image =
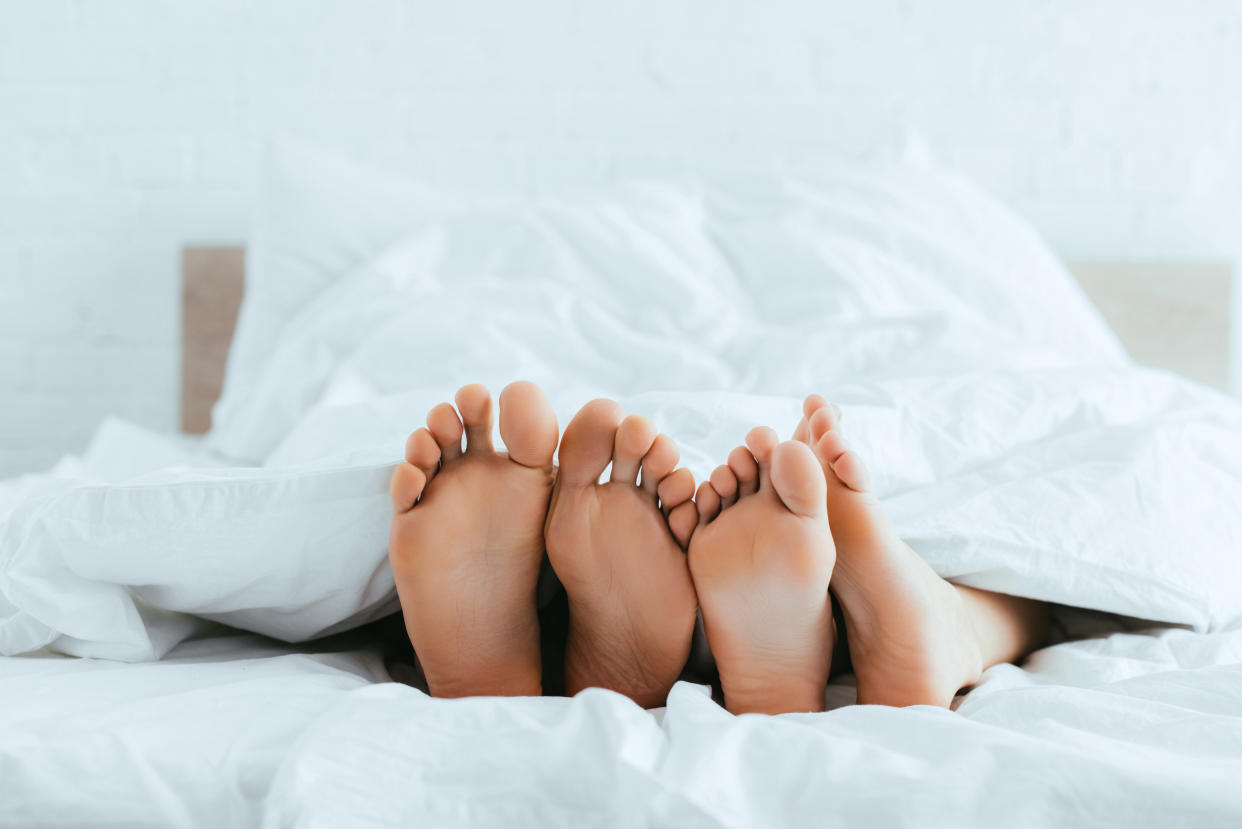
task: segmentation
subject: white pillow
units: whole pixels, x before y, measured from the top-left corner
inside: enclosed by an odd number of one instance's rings
[[[708,229],[754,306],[772,324],[814,320],[841,302],[841,293],[850,292],[860,319],[944,313],[1006,330],[1016,344],[1053,349],[1081,364],[1118,365],[1127,362],[1121,345],[1083,291],[1029,223],[967,179],[925,162],[882,166],[825,164],[811,170],[788,170],[777,176],[726,185],[710,179],[700,185]]]
[[[578,377],[582,380],[599,370],[589,357],[616,361],[588,345],[604,325],[613,325],[613,336],[631,341],[632,376],[654,365],[666,382],[729,382],[730,372],[710,369],[711,355],[686,357],[675,373],[657,344],[634,335],[673,323],[686,335],[715,330],[737,313],[721,297],[704,299],[700,286],[714,255],[696,201],[674,187],[637,184],[592,197],[551,196],[506,203],[484,201],[466,210],[448,206],[408,223],[404,236],[362,265],[337,273],[330,255],[315,278],[304,272],[317,254],[311,250],[281,276],[280,283],[313,286],[313,294],[299,294],[299,308],[285,301],[276,337],[261,330],[243,343],[265,342],[245,372],[227,377],[226,396],[216,409],[209,445],[228,457],[262,462],[326,388],[329,380],[356,352],[382,347],[378,341],[393,326],[408,328],[402,346],[414,349],[387,383],[439,384],[443,395],[470,379],[507,383],[501,367],[521,373],[521,350],[471,361],[470,327],[495,325],[507,306],[492,300],[503,291],[525,300],[539,293],[538,302],[515,302],[507,307],[526,309],[511,322],[529,328],[533,340],[582,333]],[[453,349],[440,336],[425,344],[417,340],[418,329],[426,322],[442,323],[447,317],[460,318]],[[253,300],[269,317],[277,306],[261,280]],[[275,325],[248,314],[238,326],[248,332]],[[614,325],[613,308],[635,308],[635,317],[624,325]],[[479,316],[470,309],[487,305]]]
[[[306,333],[325,329],[320,317],[341,279],[371,279],[380,298],[397,281],[440,285],[449,303],[464,301],[466,283],[486,277],[505,282],[541,277],[606,301],[635,303],[634,320],[661,315],[703,346],[697,355],[682,351],[678,362],[699,362],[710,369],[690,376],[691,388],[728,388],[785,393],[787,388],[764,388],[762,365],[801,347],[819,346],[824,354],[846,353],[833,338],[855,320],[889,319],[896,329],[918,329],[939,314],[956,319],[952,340],[967,344],[971,328],[1003,329],[1015,343],[1056,352],[1075,363],[1118,364],[1125,353],[1079,288],[1025,222],[961,178],[924,166],[836,167],[745,177],[720,174],[703,179],[619,185],[610,192],[509,199],[440,191],[287,141],[270,148],[251,245],[247,292],[209,445],[223,454],[252,463],[263,460],[327,384],[328,377],[370,336],[367,319],[345,320],[327,343]],[[771,332],[757,346],[729,340],[742,318],[760,320]],[[646,372],[649,386],[613,388],[617,394],[672,387],[683,372]],[[960,344],[954,354],[964,367],[989,359]],[[920,357],[915,352],[903,366],[885,365],[888,372],[914,370]],[[744,371],[710,370],[712,364],[737,365],[741,360],[753,368]],[[590,323],[592,306],[582,305],[583,318],[566,324]],[[833,365],[820,363],[820,376],[833,374]],[[359,276],[378,267],[387,277]]]
[[[426,209],[446,207],[456,197],[351,161],[307,144],[286,139],[271,143],[265,153],[247,252],[245,295],[230,350],[224,388],[213,414],[213,423],[226,423],[253,392],[257,374],[280,337],[285,325],[326,287],[417,226]],[[229,454],[226,444],[212,444],[212,448]],[[257,457],[234,456],[239,460],[258,461]]]

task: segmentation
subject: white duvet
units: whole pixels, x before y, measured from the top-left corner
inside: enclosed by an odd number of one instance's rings
[[[0,484],[0,663],[0,822],[37,823],[348,825],[619,825],[1020,824],[1232,825],[1242,817],[1242,614],[1242,408],[1220,394],[1132,365],[1069,278],[1025,226],[964,183],[934,171],[836,172],[752,184],[650,183],[607,194],[520,200],[446,197],[335,166],[288,149],[276,157],[252,249],[250,286],[215,430],[202,448],[109,423],[86,454],[45,475]],[[758,422],[791,433],[803,394],[818,390],[843,404],[846,426],[903,536],[942,574],[959,582],[1114,615],[1058,611],[1059,630],[1090,639],[1047,647],[1022,668],[998,665],[953,711],[851,707],[848,679],[829,689],[830,714],[731,718],[696,686],[678,685],[665,712],[645,713],[617,695],[592,690],[575,699],[436,701],[389,678],[375,648],[346,634],[311,648],[229,631],[218,623],[295,643],[353,629],[396,608],[385,556],[388,473],[409,429],[464,381],[500,386],[519,377],[547,388],[563,422],[591,396],[611,394],[679,440],[687,463],[700,479]]]

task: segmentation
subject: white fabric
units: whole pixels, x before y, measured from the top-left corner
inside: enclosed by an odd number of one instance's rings
[[[489,275],[507,283],[541,274],[565,289],[586,288],[579,302],[567,296],[578,316],[554,321],[595,335],[614,310],[629,327],[638,309],[677,332],[677,341],[697,343],[677,356],[690,361],[703,346],[725,345],[736,316],[749,306],[769,328],[795,318],[826,323],[852,317],[888,323],[868,333],[873,343],[857,342],[864,332],[840,330],[805,345],[830,345],[855,359],[868,348],[883,348],[888,359],[912,330],[954,319],[958,325],[985,323],[1023,344],[1055,347],[1087,363],[1117,363],[1122,349],[1073,281],[1028,225],[968,182],[927,166],[825,167],[757,178],[722,173],[707,180],[635,183],[610,192],[516,198],[435,190],[388,171],[360,166],[315,148],[285,141],[271,146],[248,252],[247,294],[231,350],[225,387],[213,417],[212,447],[243,462],[259,462],[301,411],[287,403],[261,427],[255,414],[273,397],[271,351],[314,301],[325,302],[341,276],[411,235],[445,247],[435,275],[449,290]],[[769,336],[769,352],[734,363],[732,372],[700,376],[695,389],[765,364],[756,357],[779,354],[795,344],[791,337]],[[683,388],[634,368],[630,379],[640,388]],[[823,365],[802,379],[818,381],[861,366],[855,363]],[[433,310],[465,312],[465,298],[455,294]]]
[[[1242,651],[1242,411],[1234,400],[1131,364],[1074,284],[1023,224],[960,180],[916,168],[787,178],[765,185],[642,184],[610,195],[434,207],[434,196],[404,193],[414,218],[370,223],[394,206],[373,176],[343,201],[371,207],[336,236],[332,189],[349,189],[342,167],[335,182],[303,181],[314,218],[269,195],[259,233],[262,266],[246,302],[218,432],[201,448],[110,422],[86,455],[43,475],[0,484],[0,654],[0,686],[0,822],[114,823],[328,825],[359,822],[781,826],[830,822],[1080,824],[1237,823]],[[1003,665],[953,713],[846,707],[824,716],[731,719],[692,686],[678,687],[661,721],[607,692],[566,700],[435,702],[404,686],[362,687],[385,675],[369,650],[315,658],[246,637],[213,637],[215,621],[295,642],[358,626],[395,608],[386,555],[388,474],[408,431],[464,381],[501,384],[522,376],[545,385],[563,422],[592,395],[611,394],[679,440],[685,461],[700,479],[758,422],[790,434],[806,391],[820,391],[843,403],[848,436],[869,464],[897,528],[941,574],[972,585],[1199,629],[1128,634],[1049,648],[1025,671]],[[66,660],[55,653],[144,663]]]
[[[388,677],[376,652],[363,649],[301,654],[254,636],[223,636],[184,644],[160,662],[136,665],[92,659],[40,658],[0,658],[0,824],[6,826],[248,826],[258,824],[272,779],[289,747],[313,720],[354,690]]]
[[[230,421],[253,448],[275,444],[262,468],[170,468],[121,483],[82,482],[18,505],[0,532],[6,613],[0,643],[7,654],[48,646],[69,654],[128,659],[155,658],[193,630],[186,612],[295,642],[361,623],[393,608],[386,558],[386,478],[408,430],[468,376],[498,388],[513,377],[533,379],[548,388],[563,422],[592,395],[611,394],[679,440],[687,463],[701,480],[756,423],[772,423],[788,435],[801,409],[797,392],[821,390],[842,403],[851,437],[872,468],[899,531],[943,575],[974,586],[1209,630],[1242,621],[1242,560],[1232,547],[1242,530],[1242,414],[1237,402],[1169,376],[1133,368],[1109,352],[1107,336],[1090,360],[1065,345],[1055,324],[1030,322],[1019,340],[998,302],[983,309],[966,305],[963,275],[952,290],[898,259],[888,265],[899,292],[876,284],[889,270],[835,271],[832,291],[797,284],[800,306],[764,299],[781,280],[754,284],[723,271],[706,284],[697,268],[667,253],[684,229],[672,221],[678,210],[636,216],[616,208],[522,211],[507,226],[493,213],[437,221],[322,292],[285,326],[251,396]],[[477,269],[479,216],[493,223],[499,251],[523,251],[512,271],[496,251]],[[1068,286],[1052,281],[1027,293],[1071,297]],[[137,450],[95,448],[94,456],[133,457]],[[134,435],[117,433],[98,442],[127,444]],[[883,261],[882,252],[856,253],[858,261]],[[662,193],[656,204],[680,205],[677,194]],[[1054,313],[1027,303],[1028,315]]]
[[[182,645],[159,663],[132,665],[91,660],[0,658],[0,823],[7,825],[299,826],[701,826],[705,827],[942,826],[1045,826],[1232,827],[1242,821],[1236,785],[1242,768],[1242,631],[1207,634],[1173,631],[1129,633],[1050,647],[1036,654],[1025,669],[998,665],[953,713],[929,708],[840,707],[823,715],[731,718],[696,686],[681,684],[671,694],[667,711],[644,712],[617,694],[590,690],[576,698],[439,701],[403,685],[379,684],[384,668],[366,648],[304,655],[249,637],[212,638]],[[845,683],[828,688],[833,706],[849,703],[853,690]]]
[[[1231,826],[1242,817],[1236,785],[1242,766],[1242,631],[1205,637],[1179,632],[1064,645],[1037,655],[1028,671],[999,665],[955,712],[934,708],[843,707],[824,715],[731,717],[696,686],[675,686],[661,723],[618,694],[592,689],[571,700],[446,702],[400,686],[376,686],[344,695],[335,707],[308,730],[277,776],[267,826],[326,826],[358,820],[377,825],[596,825],[749,827],[993,825],[1000,816],[1006,826]]]

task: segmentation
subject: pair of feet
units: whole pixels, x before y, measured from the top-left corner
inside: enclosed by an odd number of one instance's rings
[[[565,667],[565,693],[598,686],[624,694],[646,708],[661,705],[686,664],[699,608],[730,712],[821,711],[836,639],[830,586],[842,608],[860,703],[945,705],[981,671],[979,652],[958,594],[897,537],[868,489],[866,470],[841,440],[838,409],[815,395],[808,399],[794,439],[780,444],[771,429],[757,427],[697,491],[674,442],[643,417],[625,415],[614,401],[594,400],[577,413],[560,440],[559,468],[552,464],[559,437],[554,413],[544,394],[530,383],[513,383],[500,394],[500,431],[508,453],[492,448],[492,398],[482,386],[465,386],[456,395],[456,407],[440,403],[411,437],[391,483],[394,508],[390,553],[406,626],[433,696],[538,695],[543,689],[536,590],[544,553],[568,594],[569,622]]]

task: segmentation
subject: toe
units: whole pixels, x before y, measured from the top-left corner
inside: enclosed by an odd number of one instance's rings
[[[674,471],[658,483],[657,493],[661,507],[666,516],[670,515],[672,510],[693,498],[694,492],[694,476],[688,469],[682,468]]]
[[[743,497],[758,491],[758,466],[751,452],[745,446],[739,446],[732,451],[728,457],[728,465],[738,482],[739,497]]]
[[[803,404],[803,418],[809,421],[815,412],[830,404],[822,395],[816,394],[811,394],[806,397]]]
[[[834,463],[846,450],[845,441],[841,431],[833,430],[825,433],[817,439],[814,445],[814,449],[822,461],[828,464]]]
[[[826,408],[830,409],[838,422],[843,416],[843,411],[839,405],[828,400],[821,395],[817,394],[813,394],[808,396],[804,402],[803,411],[803,416],[808,422],[817,411]]]
[[[616,432],[610,481],[636,484],[641,460],[653,446],[658,433],[653,423],[646,418],[638,415],[628,415],[621,423]]]
[[[697,490],[694,501],[697,507],[698,519],[698,526],[702,526],[711,522],[720,512],[720,498],[709,482],[704,482]]]
[[[778,445],[772,453],[771,478],[774,490],[783,503],[791,512],[804,517],[825,517],[827,489],[823,470],[809,447],[802,443],[787,441]]]
[[[826,405],[815,412],[808,420],[811,441],[817,441],[836,427],[839,422],[836,409],[830,405]]]
[[[461,444],[463,433],[463,427],[456,411],[452,405],[446,402],[438,405],[429,412],[427,420],[427,426],[432,436],[440,449],[442,460],[448,461],[460,456],[462,451]]]
[[[746,437],[746,444],[754,458],[758,468],[759,488],[763,489],[769,485],[769,473],[772,454],[779,441],[775,432],[769,427],[760,426],[751,430]]]
[[[606,399],[597,399],[586,404],[575,416],[566,428],[560,444],[558,478],[564,484],[574,486],[585,486],[597,483],[613,457],[614,439],[624,414],[618,403]]]
[[[403,514],[413,508],[426,484],[427,477],[422,470],[408,462],[397,464],[390,483],[390,493],[395,514]]]
[[[868,492],[871,488],[871,484],[868,471],[860,458],[854,452],[844,451],[832,464],[832,469],[840,481],[848,487],[859,492]]]
[[[792,439],[801,442],[810,442],[809,424],[805,416],[799,420],[799,421],[794,431]]]
[[[467,451],[493,451],[492,436],[492,400],[490,394],[482,384],[471,384],[461,388],[456,394],[455,401],[465,428]]]
[[[661,482],[673,472],[680,458],[680,452],[675,442],[668,435],[660,434],[655,439],[651,446],[642,459],[641,466],[641,487],[651,494],[656,495]]]
[[[689,543],[698,522],[698,514],[694,502],[687,499],[671,511],[668,517],[668,522],[670,530],[680,546],[684,550],[688,549]]]
[[[834,429],[824,434],[815,444],[815,454],[822,464],[844,485],[856,491],[863,492],[871,491],[871,484],[869,474],[864,464],[857,454],[847,450],[845,441],[840,431]]]
[[[709,479],[712,487],[720,498],[721,509],[725,509],[733,505],[738,500],[738,480],[728,465],[720,465],[712,472]]]
[[[499,400],[499,422],[501,436],[510,458],[523,466],[539,468],[551,467],[559,436],[557,421],[552,406],[543,391],[533,383],[519,381],[508,385],[502,390]]]
[[[407,441],[405,451],[405,458],[408,463],[420,469],[428,480],[433,477],[438,467],[441,457],[440,448],[428,429],[420,428],[411,434]]]

